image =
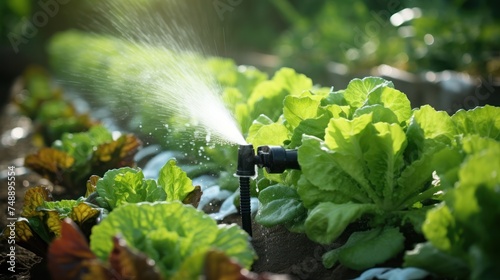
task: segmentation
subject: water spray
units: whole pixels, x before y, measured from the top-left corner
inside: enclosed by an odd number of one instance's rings
[[[246,145],[240,145],[238,149],[238,161],[236,174],[239,178],[240,188],[240,210],[242,218],[242,228],[252,237],[251,213],[250,194],[250,179],[255,177],[257,172],[257,167],[264,168],[269,173],[281,173],[288,169],[300,169],[297,159],[297,150],[291,150],[278,146],[261,146],[257,148],[257,152],[255,155],[253,145],[248,144]]]

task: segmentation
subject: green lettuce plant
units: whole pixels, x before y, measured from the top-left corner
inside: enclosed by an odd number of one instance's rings
[[[161,168],[157,181],[145,178],[141,170],[127,167],[120,168],[107,171],[102,178],[98,179],[95,184],[94,198],[98,205],[110,211],[122,205],[129,203],[165,201],[182,201],[191,202],[196,205],[201,193],[200,187],[194,187],[191,180],[183,170],[177,166],[175,160],[170,160]]]
[[[16,243],[43,257],[46,256],[48,244],[61,235],[61,224],[63,219],[70,218],[75,223],[86,238],[90,237],[90,230],[98,221],[105,219],[109,212],[124,205],[143,202],[166,202],[179,201],[196,207],[201,196],[200,186],[194,186],[184,171],[177,166],[175,160],[170,160],[161,168],[157,181],[150,179],[145,179],[141,170],[125,167],[107,171],[102,178],[95,175],[91,176],[86,185],[87,189],[85,195],[75,199],[54,200],[50,191],[42,186],[31,188],[26,192],[20,218],[16,222]],[[8,237],[9,230],[5,229],[0,238],[3,239]]]
[[[435,183],[433,172],[438,171],[451,177],[463,158],[457,143],[462,126],[473,126],[475,121],[482,123],[480,115],[466,117],[460,112],[452,117],[427,105],[413,110],[406,96],[394,88],[391,82],[378,78],[369,77],[364,79],[354,79],[345,90],[325,92],[306,91],[296,96],[286,96],[283,102],[283,114],[276,122],[262,115],[253,123],[247,141],[255,145],[283,145],[287,148],[297,148],[301,171],[287,171],[281,175],[266,175],[273,183],[258,194],[261,205],[256,217],[256,221],[266,226],[282,224],[292,231],[303,232],[312,240],[324,244],[330,244],[344,233],[349,225],[358,225],[344,245],[325,254],[322,261],[328,268],[339,262],[353,269],[365,269],[390,259],[402,251],[408,235],[419,234],[428,209],[432,209],[441,199],[440,193],[446,191],[444,186]],[[490,119],[493,113],[487,112]]]
[[[141,143],[135,135],[131,134],[124,134],[114,139],[110,131],[101,125],[94,125],[87,132],[71,133],[64,133],[61,139],[54,142],[52,147],[42,147],[36,153],[28,155],[25,159],[25,166],[37,172],[54,183],[66,187],[71,192],[81,188],[82,189],[90,175],[96,175],[101,176],[109,169],[135,165],[133,158]]]
[[[113,245],[112,238],[117,235],[121,236],[131,247],[145,254],[150,258],[154,260],[162,275],[167,279],[196,279],[202,273],[202,265],[206,254],[213,249],[221,251],[233,258],[244,267],[249,269],[255,257],[255,253],[251,247],[246,233],[236,225],[219,225],[206,214],[190,206],[184,205],[178,202],[157,202],[152,203],[127,204],[116,209],[98,225],[93,228],[90,240],[90,248],[100,259],[105,260],[111,252]]]
[[[500,108],[488,106],[468,111],[459,111],[452,118],[459,134],[459,141],[464,159],[461,163],[450,168],[445,172],[438,170],[437,175],[440,184],[448,190],[444,197],[444,202],[429,210],[422,228],[428,242],[417,244],[414,250],[406,252],[404,265],[420,267],[443,277],[461,279],[494,279],[500,277],[500,271],[497,264],[500,260],[500,243],[497,237],[497,233],[500,229],[497,222],[500,217],[500,197],[499,193],[500,183],[500,161],[498,157],[500,153],[500,121],[498,117]]]

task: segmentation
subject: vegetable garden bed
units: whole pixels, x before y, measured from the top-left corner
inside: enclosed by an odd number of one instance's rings
[[[342,279],[356,276],[365,270],[382,265],[426,268],[437,277],[468,277],[476,279],[498,276],[499,245],[494,235],[497,229],[500,139],[499,107],[485,106],[451,115],[427,105],[414,109],[405,94],[395,88],[391,81],[374,77],[353,80],[342,90],[314,87],[310,79],[290,69],[282,69],[269,78],[258,70],[234,66],[231,62],[214,60],[209,63],[224,86],[223,99],[234,112],[248,142],[254,145],[278,145],[297,150],[301,170],[289,170],[277,175],[260,172],[252,194],[260,199],[260,205],[254,220],[258,223],[251,246],[247,235],[238,226],[219,225],[206,214],[186,204],[197,205],[202,192],[175,161],[164,161],[156,179],[146,178],[133,159],[140,145],[139,139],[131,133],[115,135],[87,115],[78,112],[51,88],[46,75],[39,71],[28,72],[25,85],[29,95],[14,95],[18,107],[26,118],[11,109],[5,110],[13,124],[27,126],[25,133],[35,138],[18,137],[12,144],[25,143],[26,151],[25,165],[52,182],[41,181],[40,177],[21,177],[22,150],[10,154],[19,160],[6,159],[5,166],[18,165],[16,204],[20,218],[16,224],[17,242],[43,257],[42,269],[47,261],[53,277],[82,277],[90,270],[95,277],[133,276],[144,270],[149,278],[196,279],[200,274],[216,280],[223,276],[257,278],[239,269],[253,267],[258,274],[267,271],[286,274],[298,279]],[[227,165],[208,173],[219,172],[219,184],[237,185],[230,178],[235,146],[213,146],[206,149],[214,161]],[[62,56],[73,53],[67,50],[57,53]],[[3,233],[7,240],[10,233],[8,227]],[[134,263],[129,271],[123,263]],[[5,126],[7,134],[18,135]],[[34,187],[41,183],[53,188]],[[33,150],[32,140],[40,146]],[[143,118],[152,118],[145,110]],[[27,192],[21,185],[30,185]]]

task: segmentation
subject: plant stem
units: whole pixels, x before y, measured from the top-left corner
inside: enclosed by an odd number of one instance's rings
[[[407,199],[396,208],[397,209],[405,209],[417,202],[422,201],[431,197],[436,193],[443,190],[445,188],[441,186],[435,186],[437,187],[432,187],[421,193],[416,196],[413,196]]]

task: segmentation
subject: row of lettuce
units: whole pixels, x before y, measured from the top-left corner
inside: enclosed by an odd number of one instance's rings
[[[39,150],[25,158],[25,165],[51,181],[55,185],[64,187],[64,199],[56,200],[47,186],[35,186],[27,190],[24,199],[24,204],[15,227],[15,243],[46,259],[53,279],[80,279],[91,277],[110,279],[137,278],[148,274],[148,279],[197,279],[201,274],[213,280],[222,277],[242,278],[241,268],[249,269],[256,256],[250,244],[248,235],[236,225],[219,225],[206,214],[195,209],[202,194],[200,187],[194,185],[185,172],[171,159],[159,171],[158,180],[146,179],[141,169],[136,167],[134,157],[141,144],[138,138],[132,134],[112,133],[89,116],[93,112],[79,113],[69,101],[65,100],[61,90],[55,88],[47,73],[39,68],[29,68],[24,77],[25,89],[14,96],[14,101],[23,113],[33,119],[35,130],[34,144],[39,146]],[[6,228],[2,234],[2,239],[11,236],[11,228]],[[223,271],[222,267],[233,267]],[[256,275],[245,275],[250,279]]]
[[[283,145],[287,148],[298,149],[298,160],[302,171],[288,171],[279,176],[267,175],[274,183],[260,192],[259,199],[262,205],[255,220],[266,226],[283,225],[292,231],[305,233],[312,240],[322,244],[331,244],[344,233],[349,235],[345,244],[326,253],[323,257],[325,267],[333,267],[337,262],[354,269],[364,270],[400,255],[410,245],[414,250],[405,252],[404,265],[420,267],[439,275],[453,278],[492,279],[500,275],[498,268],[500,242],[495,236],[499,212],[500,162],[500,108],[491,106],[479,107],[469,111],[461,110],[450,116],[427,105],[412,110],[409,100],[387,80],[370,77],[351,81],[346,90],[332,91],[326,94],[312,90],[284,97],[282,115],[276,120],[261,115],[252,125],[247,140],[255,145]],[[424,236],[427,242],[416,244],[415,234]]]
[[[444,277],[481,279],[499,276],[498,267],[500,242],[495,239],[499,214],[500,131],[499,107],[487,106],[467,111],[459,111],[452,116],[428,106],[413,109],[406,96],[389,81],[373,77],[353,80],[344,91],[315,87],[310,79],[287,68],[279,70],[272,78],[253,68],[236,66],[231,60],[200,59],[200,63],[210,69],[223,89],[222,95],[227,107],[231,109],[249,143],[255,145],[280,145],[298,150],[300,170],[287,171],[279,175],[261,174],[255,184],[261,204],[255,220],[265,226],[283,225],[292,231],[306,234],[310,239],[322,244],[331,244],[341,237],[348,237],[346,244],[324,254],[323,260],[325,267],[332,267],[340,263],[355,270],[364,270],[404,254],[404,265],[420,267]],[[125,43],[113,38],[69,31],[55,38],[50,47],[55,67],[62,74],[85,77],[82,73],[91,70],[108,79],[82,81],[94,87],[98,95],[113,94],[111,85],[119,85],[142,96],[127,68],[113,69],[113,62],[120,60],[119,46]],[[123,169],[116,174],[111,171],[95,182],[89,181],[89,194],[80,199],[100,210],[103,222],[112,217],[107,227],[136,232],[139,225],[120,226],[112,219],[120,219],[118,209],[149,206],[128,206],[141,201],[184,200],[183,196],[169,194],[164,180],[158,179],[156,184],[144,178],[137,169]],[[194,144],[204,147],[213,164],[205,171],[220,174],[219,180],[222,186],[233,188],[238,185],[231,178],[236,159],[235,148],[228,146],[207,146],[202,140]],[[147,227],[147,239],[142,235],[124,237],[130,246],[165,264],[180,263],[152,250],[156,246],[170,246],[173,234],[160,232]],[[145,124],[157,117],[138,102],[136,110]],[[93,246],[91,237],[91,250],[101,258],[111,247],[111,240],[101,251]],[[167,131],[159,134],[172,138],[172,144],[183,140],[182,136]],[[106,55],[94,56],[102,49],[107,49]],[[80,43],[90,41],[89,48],[82,48]],[[189,180],[172,175],[175,181]],[[175,169],[171,161],[166,166]],[[178,146],[164,147],[175,150]]]
[[[199,65],[208,67],[222,86],[222,97],[227,107],[231,109],[248,143],[255,145],[280,145],[298,150],[301,171],[288,171],[281,175],[268,175],[256,182],[261,204],[256,221],[266,226],[284,225],[292,231],[306,233],[310,239],[323,244],[331,244],[353,223],[359,228],[349,238],[345,245],[324,255],[324,266],[331,267],[339,262],[353,269],[366,269],[396,256],[415,244],[405,245],[419,239],[410,237],[423,235],[429,242],[406,254],[405,265],[422,267],[443,276],[482,278],[489,273],[498,274],[493,264],[500,258],[492,249],[499,246],[484,235],[494,231],[496,224],[481,222],[482,230],[462,236],[462,231],[475,226],[468,226],[468,219],[493,219],[500,214],[492,209],[477,207],[461,217],[451,217],[446,223],[442,214],[455,205],[456,196],[465,195],[460,201],[477,201],[476,192],[471,190],[461,194],[460,187],[469,178],[483,178],[489,183],[477,182],[464,188],[476,189],[486,184],[493,200],[498,186],[498,179],[495,174],[499,172],[496,143],[500,140],[500,124],[496,118],[500,109],[491,106],[458,112],[452,116],[435,110],[429,106],[413,109],[405,94],[397,90],[391,82],[378,78],[354,79],[344,91],[315,87],[310,79],[287,68],[277,71],[272,78],[253,68],[236,66],[231,60],[200,59]],[[73,75],[93,69],[102,75],[117,73],[106,69],[124,57],[131,58],[118,47],[127,43],[114,38],[69,32],[55,38],[50,46],[57,69],[75,69]],[[207,150],[214,162],[222,168],[222,174],[231,175],[234,171],[235,150],[221,145]],[[98,61],[98,67],[89,65],[85,58],[100,51],[105,45],[110,54]],[[120,73],[96,88],[109,88],[110,81],[123,84],[130,73]],[[492,157],[491,165],[481,166],[474,157]],[[77,46],[84,41],[92,40],[95,49],[82,49]],[[461,171],[475,165],[479,166],[476,175]],[[156,118],[142,111],[143,119]],[[138,80],[133,92],[141,90]],[[153,55],[167,55],[162,49]],[[229,188],[238,185],[229,180]],[[435,248],[433,258],[427,255]],[[450,244],[446,249],[441,244]]]

